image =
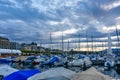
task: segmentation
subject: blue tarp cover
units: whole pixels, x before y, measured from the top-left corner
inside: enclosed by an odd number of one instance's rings
[[[54,57],[47,63],[50,64],[51,64],[59,60],[58,57]]]
[[[84,59],[86,57],[84,55],[80,55],[79,57],[80,59]]]
[[[9,63],[13,60],[5,58],[4,58],[0,58],[0,64],[7,63]]]
[[[17,71],[5,77],[3,80],[27,80],[27,78],[34,75],[35,74],[41,72],[37,70],[19,70],[21,71]]]

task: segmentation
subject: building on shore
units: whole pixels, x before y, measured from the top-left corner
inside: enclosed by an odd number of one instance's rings
[[[45,48],[40,46],[38,46],[37,49],[39,52],[46,52]]]
[[[21,44],[20,44],[16,42],[10,42],[10,49],[22,50],[21,49]]]
[[[0,37],[0,48],[3,49],[10,49],[10,43],[9,39],[4,37]]]
[[[32,42],[31,44],[27,44],[25,43],[21,44],[22,48],[22,50],[35,51],[37,51],[37,43]]]

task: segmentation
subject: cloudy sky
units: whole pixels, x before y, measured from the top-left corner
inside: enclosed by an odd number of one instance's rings
[[[89,37],[88,41],[92,35],[94,38],[94,40],[101,41],[105,41],[108,33],[111,33],[112,37],[112,38],[115,42],[116,38],[116,27],[117,27],[119,32],[120,26],[120,0],[0,0],[0,36],[6,37],[10,39],[10,41],[25,42],[30,42],[34,41],[38,43],[49,43],[50,41],[50,32],[52,37],[53,42],[60,42],[62,33],[63,33],[64,38],[64,42],[70,41],[71,42],[78,42],[79,40],[78,38],[80,33],[81,39],[81,41],[85,41],[86,36]]]

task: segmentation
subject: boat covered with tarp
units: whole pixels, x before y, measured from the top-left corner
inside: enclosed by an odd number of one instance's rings
[[[103,74],[96,69],[97,68],[92,67],[91,68],[85,71],[76,73],[73,77],[72,80],[110,80],[112,79],[108,76]]]
[[[40,72],[39,70],[20,70],[18,71],[17,71],[3,78],[3,80],[27,80],[28,77],[29,79],[29,77],[34,75]]]
[[[9,75],[19,70],[16,70],[18,69],[13,68],[8,65],[0,65],[0,75],[2,75],[4,77]]]
[[[41,73],[39,73],[27,79],[30,80],[70,80],[75,73],[75,72],[68,69],[61,67],[57,67],[59,68],[52,68],[48,70]]]

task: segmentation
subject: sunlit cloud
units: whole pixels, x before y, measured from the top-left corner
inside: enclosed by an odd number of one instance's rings
[[[48,21],[48,24],[53,25],[58,25],[60,23],[56,21]]]
[[[116,29],[120,30],[120,24],[112,26],[104,26],[100,29],[98,30],[102,33],[111,33],[116,31]]]
[[[77,29],[72,28],[74,29],[70,29],[63,31],[53,32],[53,36],[54,36],[58,37],[63,35],[64,36],[68,35],[69,34],[73,34],[77,32]]]
[[[106,10],[110,10],[119,6],[120,6],[120,0],[116,0],[115,2],[107,5],[105,5],[102,7]]]

